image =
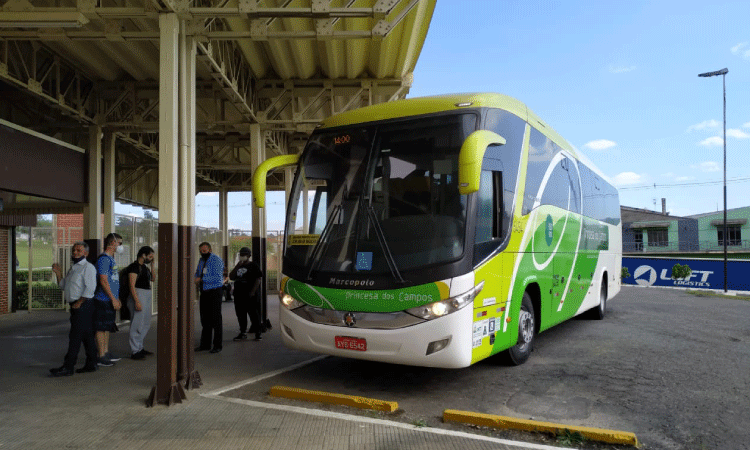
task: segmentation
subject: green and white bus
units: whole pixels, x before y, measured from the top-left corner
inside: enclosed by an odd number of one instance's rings
[[[283,342],[289,347],[338,356],[429,367],[460,368],[501,352],[511,364],[525,363],[533,347],[536,334],[584,312],[596,319],[604,318],[607,301],[619,292],[622,243],[618,192],[591,163],[518,100],[499,94],[471,94],[408,99],[362,108],[328,118],[314,131],[301,155],[287,155],[269,159],[257,169],[253,183],[256,205],[263,207],[266,173],[276,167],[297,165],[287,209],[280,301],[280,326]]]

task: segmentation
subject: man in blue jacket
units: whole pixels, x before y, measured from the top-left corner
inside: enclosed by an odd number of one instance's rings
[[[210,350],[210,353],[219,353],[222,349],[222,319],[221,308],[224,265],[222,259],[213,253],[210,243],[204,241],[198,246],[201,257],[195,273],[195,282],[201,292],[199,301],[202,331],[200,343],[195,351]]]

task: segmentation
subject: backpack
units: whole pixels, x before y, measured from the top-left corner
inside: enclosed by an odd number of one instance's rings
[[[128,306],[128,297],[130,297],[130,285],[129,278],[126,267],[119,272],[119,287],[118,298],[121,302],[120,315],[120,320],[132,320],[132,313]]]

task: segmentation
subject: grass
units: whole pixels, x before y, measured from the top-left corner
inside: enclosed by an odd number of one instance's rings
[[[53,255],[53,249],[52,244],[34,243],[33,249],[34,253],[34,257],[33,264],[34,268],[50,267],[58,255]],[[20,268],[24,269],[28,269],[28,263],[29,249],[26,241],[18,244],[26,244],[24,245],[17,245],[16,250],[17,257],[19,261]]]
[[[419,428],[427,427],[427,423],[425,419],[424,418],[420,418],[415,420],[411,423],[416,427]]]
[[[706,291],[690,290],[686,290],[686,293],[699,297],[721,298],[743,300],[750,301],[750,296],[744,295],[727,295],[719,293],[712,292]]]
[[[573,447],[581,445],[586,439],[581,433],[577,432],[572,432],[567,429],[560,433],[556,437],[556,442],[561,445],[568,447]]]

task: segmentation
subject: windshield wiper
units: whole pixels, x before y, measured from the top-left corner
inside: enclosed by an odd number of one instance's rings
[[[336,220],[342,208],[340,204],[333,206],[333,211],[328,219],[314,248],[310,257],[311,264],[307,276],[307,280],[311,280],[312,273],[320,264],[319,255],[326,244],[331,231],[333,222]]]
[[[368,216],[373,225],[375,232],[377,238],[393,276],[399,283],[405,283],[405,281],[401,275],[387,243],[385,237],[374,209],[372,205],[366,205]]]

